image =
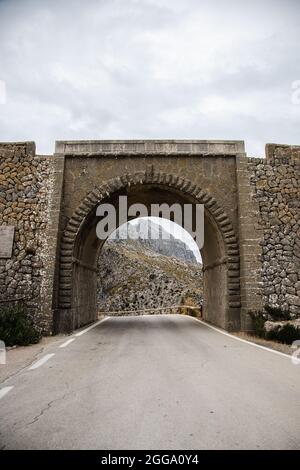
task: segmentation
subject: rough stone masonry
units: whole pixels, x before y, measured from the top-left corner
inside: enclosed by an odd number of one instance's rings
[[[279,306],[290,311],[292,316],[300,317],[300,176],[300,148],[287,146],[267,145],[266,159],[249,159],[250,182],[255,191],[254,196],[259,206],[259,223],[263,227],[261,244],[262,248],[262,265],[261,269],[263,286],[262,295],[263,303],[273,306]]]
[[[22,301],[27,305],[36,323],[47,335],[51,330],[51,322],[42,315],[41,304],[41,295],[45,273],[45,265],[48,261],[45,257],[47,240],[47,231],[50,216],[49,211],[51,195],[51,182],[53,175],[50,157],[39,156],[35,155],[35,144],[29,143],[4,143],[0,145],[0,224],[15,227],[12,255],[9,259],[4,258],[0,259],[0,300],[2,304],[13,301]]]
[[[250,326],[247,312],[266,303],[288,309],[294,317],[300,317],[300,147],[270,144],[266,145],[266,158],[248,158],[239,143],[199,141],[174,141],[175,156],[168,150],[174,143],[159,141],[154,143],[159,151],[139,156],[139,149],[147,145],[147,141],[140,141],[129,148],[127,143],[122,143],[122,152],[105,153],[100,140],[101,151],[76,153],[80,145],[73,145],[74,151],[62,151],[60,142],[55,155],[36,155],[34,142],[0,143],[0,226],[14,227],[14,238],[11,257],[0,257],[0,305],[17,300],[24,302],[28,307],[35,322],[45,334],[52,334],[55,330],[55,317],[58,306],[59,287],[64,277],[72,279],[69,266],[79,266],[93,275],[93,266],[72,254],[61,260],[60,254],[68,240],[77,236],[81,212],[83,218],[87,218],[91,190],[95,189],[96,166],[106,182],[113,178],[120,178],[119,188],[125,173],[133,173],[133,168],[138,166],[140,171],[151,163],[154,173],[150,182],[154,185],[156,168],[162,173],[165,186],[177,184],[179,193],[191,195],[200,193],[209,213],[213,214],[209,233],[214,238],[214,229],[219,223],[220,241],[227,239],[224,255],[204,265],[204,276],[207,272],[206,296],[218,296],[218,285],[213,285],[213,273],[227,272],[227,288],[221,292],[220,302],[228,302],[241,312],[240,329],[247,330]],[[79,295],[80,286],[68,281],[64,284],[72,299]],[[72,215],[69,188],[75,186],[72,196],[77,206],[76,217]],[[241,304],[234,300],[238,284],[240,288]],[[224,198],[221,192],[222,188],[229,181]],[[238,247],[238,265],[236,251],[231,247],[234,242]],[[193,183],[193,175],[197,176],[196,187]],[[229,329],[230,324],[224,323],[224,327]],[[81,231],[79,237],[87,236]],[[213,318],[216,324],[223,325]]]

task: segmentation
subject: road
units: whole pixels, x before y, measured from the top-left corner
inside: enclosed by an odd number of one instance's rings
[[[176,315],[156,315],[152,316],[110,318],[78,336],[63,337],[60,342],[50,346],[36,362],[20,371],[0,385],[0,448],[9,449],[258,449],[300,449],[300,365],[293,365],[290,358],[261,349],[216,331],[192,318]]]

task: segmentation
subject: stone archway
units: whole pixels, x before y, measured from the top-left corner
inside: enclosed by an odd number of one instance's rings
[[[96,237],[95,222],[95,209],[102,202],[114,202],[117,195],[124,193],[128,194],[136,202],[150,202],[152,197],[158,200],[160,194],[171,201],[183,203],[187,201],[205,205],[205,241],[202,253],[204,268],[204,319],[228,330],[238,330],[240,326],[240,289],[239,266],[239,247],[236,235],[230,220],[221,204],[211,195],[189,180],[179,176],[155,170],[151,164],[146,170],[113,178],[107,182],[94,188],[80,203],[67,224],[62,236],[60,255],[58,290],[58,307],[55,313],[55,331],[70,331],[97,319],[96,291],[96,267],[97,257],[102,245]]]

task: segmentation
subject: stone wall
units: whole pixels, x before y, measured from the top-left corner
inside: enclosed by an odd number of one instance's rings
[[[51,191],[51,161],[50,157],[36,156],[35,151],[35,143],[0,143],[0,225],[15,226],[15,231],[12,258],[8,259],[0,258],[0,305],[15,300],[20,300],[27,305],[36,324],[46,333],[51,332],[53,319],[45,316],[41,308],[41,288],[43,283],[46,260],[45,255],[48,242],[46,234],[48,221],[51,216],[49,212]]]
[[[84,158],[76,155],[66,156],[60,153],[47,156],[36,156],[34,142],[20,143],[0,143],[0,225],[11,225],[15,227],[15,234],[12,259],[0,258],[0,303],[21,299],[28,305],[35,322],[45,334],[53,332],[53,326],[53,297],[58,291],[58,244],[65,225],[90,189],[103,180],[107,181],[121,174],[144,170],[149,166],[179,175],[198,184],[209,195],[221,201],[239,237],[242,314],[246,320],[241,328],[248,329],[246,311],[267,304],[289,309],[295,318],[300,316],[300,147],[295,147],[271,144],[266,147],[266,159],[249,158],[241,151],[234,156],[235,148],[227,157],[211,155],[200,156],[196,155],[161,155],[140,156],[135,154],[116,157],[88,155]]]
[[[253,198],[257,202],[259,210],[257,215],[261,233],[260,245],[262,250],[261,259],[262,304],[267,304],[289,310],[294,317],[300,317],[300,147],[285,146],[272,144],[267,144],[266,149],[266,159],[248,159],[248,169],[250,176],[250,183],[253,189]],[[253,220],[254,225],[258,220]]]

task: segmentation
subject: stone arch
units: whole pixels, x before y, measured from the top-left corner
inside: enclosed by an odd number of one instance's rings
[[[209,273],[225,266],[226,272],[226,289],[224,301],[226,305],[226,318],[222,325],[208,315],[206,319],[229,330],[235,330],[240,328],[240,289],[239,266],[240,261],[238,240],[231,222],[221,204],[212,196],[191,181],[177,175],[169,174],[155,170],[153,165],[149,165],[146,170],[113,178],[90,191],[77,208],[68,222],[63,233],[60,248],[60,256],[58,290],[58,309],[56,310],[54,322],[56,331],[70,331],[97,318],[87,318],[82,321],[74,321],[74,264],[80,264],[83,269],[85,264],[74,256],[75,248],[78,244],[78,240],[88,218],[95,208],[103,201],[108,199],[114,194],[120,190],[137,186],[156,185],[169,189],[177,190],[180,194],[189,196],[196,202],[204,205],[210,225],[211,236],[216,237],[217,231],[219,235],[218,245],[222,244],[223,248],[220,252],[221,258],[214,262],[207,262],[204,266],[204,276],[209,277]],[[215,274],[211,277],[218,279]]]

